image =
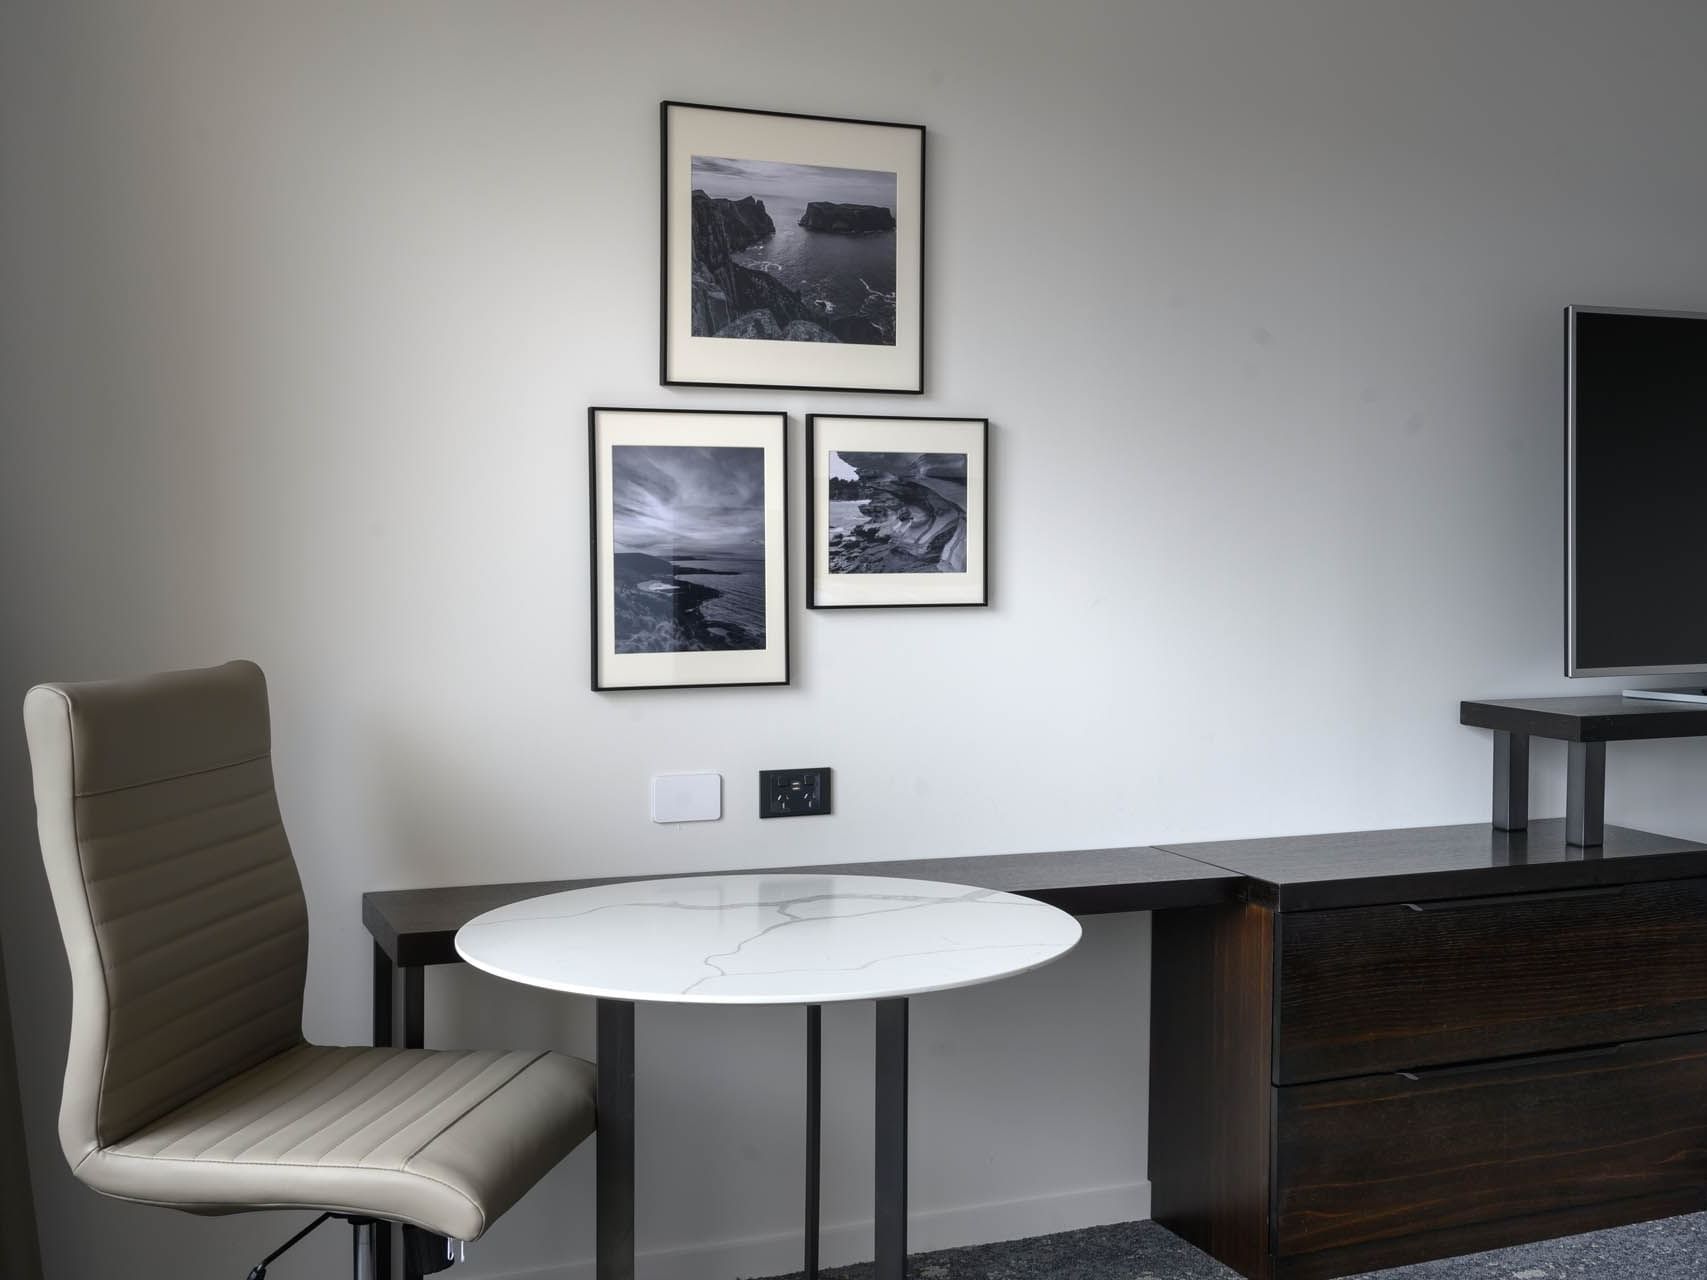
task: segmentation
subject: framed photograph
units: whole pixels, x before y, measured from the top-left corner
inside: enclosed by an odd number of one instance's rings
[[[988,605],[988,421],[984,419],[905,418],[862,415],[809,415],[806,420],[808,471],[808,548],[807,605],[812,608],[954,606]]]
[[[592,574],[592,686],[595,690],[782,684],[789,681],[786,492],[786,414],[778,412],[651,410],[595,407],[589,410]]]
[[[925,129],[919,126],[666,102],[661,104],[662,162],[661,381],[665,384],[922,393]]]

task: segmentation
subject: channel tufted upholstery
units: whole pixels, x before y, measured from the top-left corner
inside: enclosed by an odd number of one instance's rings
[[[42,850],[74,980],[72,1026],[60,1116],[61,1145],[78,1178],[110,1195],[208,1214],[294,1206],[403,1221],[446,1236],[473,1240],[593,1130],[594,1069],[579,1059],[544,1052],[466,1052],[322,1047],[306,1044],[300,1028],[308,936],[306,904],[273,789],[266,682],[254,663],[235,663],[126,681],[36,687],[24,700]]]
[[[222,1213],[236,1201],[247,1207],[303,1207],[406,1221],[453,1238],[473,1240],[590,1132],[591,1106],[564,1106],[564,1100],[588,1099],[593,1081],[587,1064],[559,1054],[339,1048],[298,1045],[96,1154],[90,1180],[108,1195],[158,1202],[160,1185],[169,1182],[175,1207]]]
[[[234,664],[205,673],[173,673],[136,681],[37,688],[25,703],[44,858],[74,973],[73,1037],[61,1113],[61,1142],[74,1165],[225,1080],[300,1043],[308,931],[305,902],[273,792],[265,685],[257,668]]]

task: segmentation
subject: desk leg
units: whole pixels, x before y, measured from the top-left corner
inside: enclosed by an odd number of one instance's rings
[[[1601,742],[1591,743],[1569,742],[1568,747],[1566,838],[1568,845],[1580,847],[1597,847],[1603,844],[1606,743]]]
[[[373,946],[372,993],[372,1043],[377,1047],[391,1047],[394,1042],[394,1008],[395,966],[383,947],[376,941]],[[395,1229],[390,1223],[377,1222],[374,1227],[374,1254],[375,1274],[382,1280],[393,1280],[392,1258]]]
[[[875,1280],[904,1280],[906,1273],[907,1232],[908,1064],[909,1006],[906,997],[876,1001]]]
[[[806,1132],[804,1251],[803,1280],[818,1280],[819,1266],[821,1145],[822,1006],[809,1004],[806,1008],[807,1026]]]
[[[1521,831],[1527,828],[1530,745],[1528,735],[1496,730],[1493,736],[1493,826],[1500,830]]]
[[[634,1021],[635,1007],[632,1002],[600,998],[597,1002],[596,1280],[633,1280],[635,1263],[634,1212]]]
[[[401,966],[403,986],[403,1047],[407,1049],[424,1048],[424,966],[416,965]],[[402,1269],[404,1280],[421,1280],[421,1273],[412,1258],[405,1250]],[[389,1237],[393,1232],[382,1233]]]
[[[416,1049],[424,1047],[424,966],[401,966],[403,985],[403,1048]]]
[[[373,947],[372,999],[372,1043],[377,1047],[391,1047],[394,1042],[394,988],[395,966],[382,946],[376,941]]]

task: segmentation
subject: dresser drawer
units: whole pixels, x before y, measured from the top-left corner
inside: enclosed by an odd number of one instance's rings
[[[1281,1256],[1340,1248],[1608,1202],[1693,1194],[1707,1207],[1707,1034],[1474,1067],[1276,1088],[1275,1243]]]
[[[1707,880],[1692,879],[1582,890],[1286,913],[1278,917],[1274,1080],[1280,1085],[1707,1030]]]

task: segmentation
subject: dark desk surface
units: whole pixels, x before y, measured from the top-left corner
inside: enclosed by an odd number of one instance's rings
[[[1167,851],[1223,867],[1249,880],[1249,898],[1287,911],[1526,892],[1542,892],[1707,875],[1707,845],[1608,825],[1603,846],[1584,848],[1566,844],[1563,818],[1532,821],[1526,831],[1501,831],[1486,823],[1176,845]]]
[[[1574,742],[1604,742],[1681,737],[1707,736],[1707,705],[1623,698],[1620,694],[1597,696],[1461,702],[1460,724]]]
[[[1246,880],[1236,872],[1152,848],[1130,848],[977,856],[816,866],[750,869],[754,872],[864,874],[933,880],[1012,892],[1044,901],[1077,915],[1209,905],[1236,899]],[[375,939],[397,965],[426,965],[459,962],[453,943],[457,929],[475,916],[514,901],[593,885],[666,877],[651,872],[640,876],[372,892],[363,895],[363,922]],[[677,874],[694,875],[725,873],[709,870]]]
[[[866,874],[937,880],[1025,894],[1078,915],[1202,906],[1246,899],[1288,911],[1593,887],[1707,875],[1707,845],[1608,825],[1604,845],[1587,849],[1565,844],[1563,819],[1532,821],[1526,832],[1499,831],[1487,823],[1146,847],[751,869],[755,872]],[[667,878],[650,873],[639,876],[373,892],[363,895],[363,923],[392,961],[405,966],[457,963],[453,935],[469,919],[501,905],[554,892],[636,879]]]

